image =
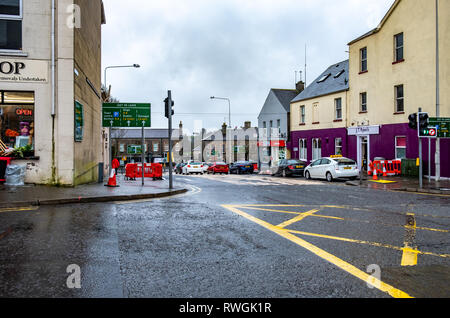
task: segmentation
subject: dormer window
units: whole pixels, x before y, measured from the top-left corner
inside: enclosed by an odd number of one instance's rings
[[[341,70],[341,71],[337,73],[334,77],[335,78],[339,78],[345,71],[346,70]]]
[[[321,83],[327,80],[328,78],[331,74],[332,73],[329,73],[325,75],[320,79],[319,80],[317,83]]]

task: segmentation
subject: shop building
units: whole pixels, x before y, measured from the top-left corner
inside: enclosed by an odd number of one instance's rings
[[[292,158],[305,160],[309,162],[318,158],[333,155],[346,155],[348,147],[347,133],[346,129],[347,125],[348,93],[349,86],[348,73],[348,60],[330,66],[302,92],[291,101],[291,137],[288,145],[291,150]]]
[[[409,0],[396,0],[379,25],[374,29],[349,43],[350,60],[349,71],[350,86],[349,95],[349,117],[348,134],[349,145],[348,154],[366,168],[367,160],[373,160],[377,157],[388,159],[416,158],[419,156],[417,131],[410,129],[408,125],[408,115],[418,112],[419,107],[431,117],[436,117],[436,103],[437,99],[436,86],[436,9],[434,1]],[[450,117],[450,61],[448,54],[450,47],[450,1],[439,1],[439,41],[440,57],[439,61],[440,81],[440,117]],[[441,176],[450,178],[450,140],[441,138]],[[434,157],[436,140],[431,140],[431,175],[435,175],[435,162]],[[423,147],[424,167],[428,168],[428,140],[424,140]]]
[[[296,89],[271,89],[269,93],[258,117],[258,127],[262,134],[259,139],[258,146],[263,154],[271,159],[271,163],[276,165],[279,161],[290,157],[290,153],[286,146],[290,137],[289,133],[290,129],[290,102],[300,93],[304,90],[304,81],[299,81],[296,86]]]
[[[101,99],[101,27],[105,22],[102,0],[40,0],[36,1],[8,0],[0,3],[0,138],[7,147],[26,147],[23,158],[19,156],[13,158],[12,163],[27,166],[25,182],[39,184],[66,185],[75,185],[97,181],[103,166],[102,150]]]

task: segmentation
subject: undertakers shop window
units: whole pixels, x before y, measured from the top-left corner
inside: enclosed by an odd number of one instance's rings
[[[34,103],[35,101],[33,92],[4,91],[0,91],[0,138],[7,147],[12,148],[29,146],[34,150]]]

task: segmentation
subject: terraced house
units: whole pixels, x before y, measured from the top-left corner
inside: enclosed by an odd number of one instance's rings
[[[450,1],[438,1],[439,21],[437,25],[435,1],[411,0],[396,0],[377,27],[349,43],[349,56],[348,67],[341,76],[348,77],[348,88],[342,84],[342,92],[333,88],[339,81],[334,78],[338,73],[331,71],[333,66],[326,71],[291,103],[291,146],[293,157],[312,160],[319,156],[327,156],[341,153],[346,156],[357,160],[360,167],[366,168],[369,161],[379,157],[387,159],[417,158],[419,156],[417,131],[408,127],[408,116],[421,109],[432,117],[437,116],[437,85],[439,77],[439,101],[440,117],[450,117],[450,36]],[[440,138],[440,177],[450,177],[450,140]],[[428,158],[428,139],[423,142],[423,157]],[[435,158],[431,155],[431,176],[435,175]],[[437,76],[437,39],[439,39],[439,76]],[[435,154],[436,140],[431,140],[431,154]],[[424,166],[428,167],[428,159],[425,159]]]
[[[346,154],[348,145],[346,128],[347,124],[347,110],[349,81],[348,80],[348,59],[329,67],[302,92],[291,101],[291,139],[289,144],[293,158],[301,159],[311,161],[322,157],[337,154]]]

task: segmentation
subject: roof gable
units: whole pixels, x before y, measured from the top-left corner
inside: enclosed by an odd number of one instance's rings
[[[402,0],[395,0],[394,2],[377,27],[361,36],[348,43],[348,45],[351,45],[359,41],[376,33],[379,32],[391,15],[401,1]]]
[[[293,99],[298,95],[298,91],[297,90],[289,89],[272,89],[272,91],[277,99],[287,112],[290,112],[290,104]]]

